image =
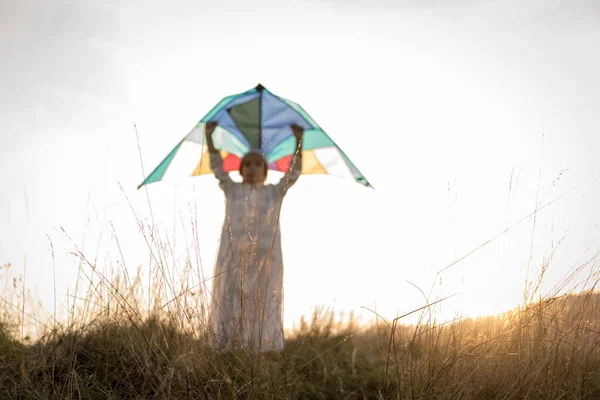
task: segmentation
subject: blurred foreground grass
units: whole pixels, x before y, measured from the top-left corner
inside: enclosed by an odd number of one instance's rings
[[[343,323],[336,322],[332,314],[318,314],[287,336],[285,352],[255,355],[238,352],[217,351],[207,345],[208,332],[183,309],[179,314],[171,309],[156,310],[142,318],[125,295],[113,293],[114,305],[96,302],[97,308],[85,307],[85,319],[72,319],[69,325],[56,325],[36,340],[22,343],[17,311],[4,310],[0,327],[0,399],[218,399],[249,398],[268,399],[600,399],[600,295],[589,291],[540,301],[498,316],[438,323],[427,309],[423,309],[419,325],[408,326],[381,320],[376,324],[361,327],[351,319]],[[87,304],[93,304],[95,290],[91,289]]]

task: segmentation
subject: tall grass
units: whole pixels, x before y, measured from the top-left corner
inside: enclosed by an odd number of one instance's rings
[[[2,307],[0,327],[0,398],[113,399],[179,398],[186,399],[211,398],[407,399],[600,399],[600,295],[593,290],[541,299],[500,315],[474,319],[458,319],[443,323],[436,321],[434,306],[422,308],[417,325],[403,325],[401,319],[360,325],[351,318],[345,322],[336,322],[333,312],[317,312],[287,336],[285,352],[279,353],[251,354],[240,351],[221,351],[209,346],[209,334],[203,314],[189,312],[198,305],[188,303],[177,312],[167,307],[141,311],[146,301],[139,272],[133,280],[117,274],[108,282],[103,280],[88,285],[87,294],[66,325],[52,324],[36,341],[20,341],[18,306]],[[153,288],[156,304],[161,304],[161,280],[155,279]],[[18,280],[4,294],[19,293]]]
[[[48,322],[24,310],[28,301],[22,280],[5,277],[0,312],[0,399],[228,399],[232,398],[309,399],[600,399],[600,295],[597,291],[597,255],[576,269],[547,296],[539,295],[546,265],[542,265],[539,277],[528,284],[522,306],[498,315],[473,319],[457,318],[451,321],[438,321],[436,310],[444,302],[427,304],[413,312],[419,315],[417,324],[405,324],[402,317],[387,321],[379,316],[374,323],[362,324],[351,317],[342,323],[332,312],[317,311],[286,336],[284,352],[255,354],[242,351],[226,351],[210,346],[211,333],[207,323],[206,275],[197,259],[197,230],[192,223],[193,242],[186,247],[196,249],[184,259],[184,268],[177,269],[172,245],[151,224],[136,220],[148,246],[150,265],[148,277],[140,267],[132,277],[123,263],[103,268],[73,245],[73,253],[80,264],[77,286],[83,289],[70,294],[67,317],[60,320],[53,314]],[[590,266],[592,271],[585,282],[586,290],[559,295],[573,278]],[[36,324],[36,338],[27,338],[24,329],[27,320]],[[114,235],[119,254],[124,249]],[[0,270],[9,273],[10,264]]]

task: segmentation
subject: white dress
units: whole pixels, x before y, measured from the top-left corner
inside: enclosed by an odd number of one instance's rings
[[[211,323],[217,346],[229,349],[245,349],[251,351],[263,351],[282,350],[284,345],[282,315],[283,297],[283,265],[279,221],[281,205],[288,188],[296,182],[301,172],[301,153],[296,156],[290,169],[277,184],[256,185],[234,182],[224,170],[221,155],[217,153],[209,153],[212,170],[219,181],[219,185],[225,194],[226,210],[213,281],[211,308]]]

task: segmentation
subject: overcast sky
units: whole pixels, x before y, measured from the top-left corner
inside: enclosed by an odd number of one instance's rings
[[[503,311],[520,300],[528,264],[534,270],[551,258],[545,288],[549,292],[569,271],[599,251],[599,176],[600,36],[600,5],[594,1],[350,1],[170,2],[9,1],[0,4],[0,130],[0,263],[11,262],[17,275],[26,267],[26,284],[49,310],[53,305],[51,241],[56,247],[59,302],[75,279],[77,266],[69,254],[76,244],[100,264],[114,265],[113,225],[126,254],[128,268],[147,267],[148,258],[125,194],[140,218],[149,218],[146,192],[135,189],[143,179],[139,149],[146,175],[220,98],[250,89],[260,82],[275,93],[300,103],[342,148],[375,186],[375,191],[330,176],[303,177],[287,198],[282,217],[287,325],[318,303],[348,310],[375,306],[389,316],[422,305],[423,299],[409,281],[426,290],[440,279],[435,273],[532,212],[537,207],[566,194],[533,219],[528,219],[441,275],[440,293],[461,293],[445,306],[449,316],[458,311],[473,315]],[[223,197],[212,177],[202,177],[152,185],[147,189],[156,223],[179,243],[178,252],[184,255],[189,233],[189,203],[197,206],[204,269],[211,270],[223,212]]]

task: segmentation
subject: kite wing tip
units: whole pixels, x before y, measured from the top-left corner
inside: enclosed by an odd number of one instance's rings
[[[374,188],[368,180],[362,176],[361,176],[357,178],[356,177],[356,181],[362,185],[364,186],[372,189],[375,190]]]

